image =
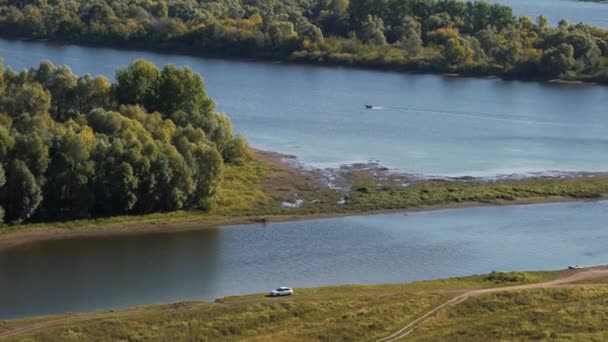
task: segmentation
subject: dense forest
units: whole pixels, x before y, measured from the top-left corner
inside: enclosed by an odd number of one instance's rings
[[[249,156],[249,146],[243,137],[233,135],[231,122],[225,115],[216,113],[213,101],[207,97],[201,77],[190,69],[169,65],[160,70],[146,61],[138,60],[127,68],[116,71],[116,82],[112,84],[102,77],[75,76],[67,66],[56,67],[46,60],[38,67],[18,73],[10,69],[0,72],[0,222],[20,222],[95,217],[129,213],[135,214],[191,208],[207,209],[213,202],[213,196],[220,185],[224,163],[243,163]]]
[[[406,70],[417,70],[485,75],[499,75],[504,77],[549,79],[556,78],[608,81],[608,30],[581,24],[572,25],[563,20],[553,28],[543,16],[533,19],[526,17],[516,18],[509,7],[485,2],[469,2],[446,0],[170,0],[0,0],[0,36],[105,44],[174,49],[198,54],[298,60],[303,62],[382,67]]]

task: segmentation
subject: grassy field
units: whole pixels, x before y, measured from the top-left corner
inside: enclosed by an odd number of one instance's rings
[[[371,340],[383,337],[419,316],[433,307],[455,296],[464,289],[486,288],[531,283],[553,279],[559,276],[560,272],[517,272],[490,276],[482,275],[401,284],[327,287],[295,290],[294,296],[285,298],[267,298],[262,294],[223,298],[213,303],[195,302],[137,308],[123,311],[97,313],[89,320],[62,324],[15,337],[11,340],[28,341],[93,341],[148,341],[225,340],[287,341],[302,340],[346,341]],[[77,318],[82,316],[68,315],[0,322],[0,333],[35,323],[65,318]],[[497,303],[496,310],[509,310],[503,304]],[[466,306],[475,316],[480,312],[473,307]],[[420,338],[434,338],[423,330]],[[555,297],[548,291],[548,301]],[[513,301],[512,309],[517,308],[517,301]],[[597,297],[589,297],[590,302]]]
[[[608,287],[581,287],[572,288],[549,289],[495,293],[473,298],[443,311],[412,333],[411,339],[421,341],[485,341],[508,340],[607,341],[608,339]]]
[[[223,185],[215,198],[215,202],[210,211],[182,211],[135,216],[121,216],[89,220],[0,226],[0,247],[53,235],[57,237],[61,234],[107,233],[169,229],[193,229],[230,223],[240,223],[334,215],[368,213],[386,210],[407,209],[424,209],[495,204],[494,205],[565,200],[598,199],[608,196],[608,175],[598,175],[591,177],[559,178],[540,178],[520,180],[488,181],[477,181],[469,179],[453,180],[409,180],[405,183],[402,175],[378,176],[374,171],[358,169],[340,172],[341,187],[337,189],[328,186],[321,172],[303,170],[286,164],[278,156],[264,152],[257,152],[256,159],[241,165],[230,165],[225,169]],[[296,199],[303,200],[302,206],[295,208],[284,208],[283,202],[293,203]]]

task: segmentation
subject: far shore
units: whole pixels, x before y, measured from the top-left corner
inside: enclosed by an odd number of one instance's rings
[[[467,201],[396,208],[380,208],[368,210],[355,208],[344,208],[333,206],[322,207],[317,212],[302,212],[297,209],[283,209],[281,213],[234,215],[236,216],[212,214],[196,211],[181,212],[180,215],[170,216],[175,213],[162,213],[138,216],[115,217],[106,219],[80,220],[79,221],[24,225],[17,227],[6,226],[4,232],[0,227],[0,250],[40,241],[75,238],[148,234],[180,232],[216,228],[231,225],[254,224],[267,224],[273,222],[280,222],[334,218],[363,215],[374,215],[394,213],[411,213],[415,212],[511,205],[520,205],[567,202],[588,202],[606,200],[608,196],[604,195],[593,198],[576,198],[565,196],[544,196],[506,200],[497,200],[489,202]],[[279,168],[283,171],[292,173],[292,176],[309,179],[312,175],[320,176],[316,171],[303,171],[292,158],[273,152],[255,150],[256,159],[271,168]],[[508,180],[513,184],[526,181],[525,180]],[[546,177],[558,181],[556,177]],[[456,183],[465,181],[454,180]]]
[[[447,78],[499,79],[503,81],[537,82],[546,84],[578,86],[583,85],[604,85],[606,84],[595,80],[579,79],[570,80],[566,79],[540,78],[536,77],[528,78],[513,77],[505,74],[483,74],[463,71],[455,72],[448,72],[432,68],[416,69],[407,66],[368,64],[360,64],[333,62],[328,61],[320,62],[306,59],[282,58],[270,55],[239,56],[218,52],[202,51],[183,46],[167,44],[152,45],[144,42],[95,42],[83,40],[62,40],[1,35],[0,39],[15,41],[61,45],[68,46],[68,45],[92,48],[105,48],[126,51],[143,51],[168,55],[177,55],[193,57],[219,59],[237,61],[267,63],[279,63],[287,65],[303,65],[332,68],[345,68],[355,70],[364,70],[386,72],[394,72],[406,74],[434,75]]]

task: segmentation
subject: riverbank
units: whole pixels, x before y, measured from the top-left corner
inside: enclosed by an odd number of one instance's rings
[[[450,78],[500,79],[504,81],[537,82],[549,84],[574,86],[595,85],[607,85],[607,81],[599,77],[587,77],[571,79],[564,79],[552,77],[524,77],[503,72],[497,73],[488,73],[475,69],[454,72],[425,64],[418,65],[414,64],[404,64],[352,63],[324,58],[318,59],[305,58],[301,56],[289,56],[282,58],[272,55],[259,54],[248,56],[240,56],[235,54],[210,51],[204,51],[190,47],[177,44],[163,43],[158,43],[154,45],[144,42],[125,42],[74,40],[67,40],[3,35],[0,39],[15,41],[49,44],[64,46],[81,46],[91,48],[105,48],[123,51],[146,51],[171,56],[184,56],[215,59],[264,63],[279,63],[287,65],[303,65],[327,68],[343,68],[355,70],[364,70],[406,74],[437,75]]]
[[[263,151],[256,151],[254,160],[243,165],[228,167],[224,176],[224,185],[216,198],[216,202],[209,212],[197,211],[184,211],[136,216],[123,216],[89,220],[8,226],[0,227],[0,249],[12,247],[37,241],[89,236],[103,236],[133,234],[146,234],[203,229],[227,225],[249,223],[261,223],[404,211],[436,210],[440,209],[572,201],[590,201],[606,199],[608,195],[608,176],[601,174],[572,174],[568,176],[488,180],[469,178],[447,179],[422,179],[409,175],[394,173],[376,164],[358,164],[335,169],[309,169],[301,167],[294,157]]]
[[[0,337],[9,340],[28,338],[35,340],[76,340],[131,339],[164,340],[169,338],[182,340],[203,338],[211,340],[241,339],[254,338],[258,340],[367,340],[390,341],[407,336],[416,340],[451,339],[458,337],[468,340],[552,338],[568,337],[576,339],[588,339],[605,335],[603,320],[607,312],[603,301],[607,293],[608,270],[605,266],[578,270],[535,272],[497,272],[489,274],[400,284],[374,285],[353,285],[300,289],[295,289],[294,296],[282,298],[269,298],[259,294],[218,299],[214,302],[189,302],[141,307],[118,311],[108,311],[90,314],[71,314],[0,321]]]

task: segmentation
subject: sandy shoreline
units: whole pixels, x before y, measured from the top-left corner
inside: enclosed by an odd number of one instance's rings
[[[31,243],[53,240],[89,237],[101,237],[135,235],[173,233],[218,228],[225,226],[252,224],[268,224],[280,222],[302,221],[357,216],[378,215],[394,213],[404,213],[427,212],[451,209],[463,209],[480,207],[493,207],[560,203],[595,202],[608,199],[605,197],[591,200],[587,199],[577,199],[562,197],[512,201],[501,203],[491,203],[469,202],[399,209],[390,209],[361,212],[356,211],[337,213],[301,214],[258,217],[224,218],[211,223],[197,220],[172,223],[136,223],[113,225],[72,230],[64,228],[59,228],[55,231],[18,231],[6,233],[0,236],[0,251],[10,248]]]
[[[117,223],[100,223],[91,220],[90,226],[83,222],[82,228],[67,227],[58,222],[56,227],[51,225],[43,229],[29,228],[10,230],[0,233],[0,250],[40,241],[75,238],[149,234],[177,232],[216,228],[229,225],[249,224],[306,220],[392,213],[402,213],[480,207],[568,202],[587,202],[604,200],[608,197],[602,197],[591,199],[578,199],[570,197],[553,196],[547,197],[497,201],[487,203],[471,201],[403,208],[372,210],[357,210],[353,208],[345,208],[341,210],[334,210],[330,208],[325,212],[283,214],[275,215],[223,216],[205,216],[202,212],[198,217],[188,218],[174,222],[163,222],[162,214],[157,218],[142,216],[141,221]],[[322,170],[312,171],[303,169],[295,157],[269,151],[254,150],[257,160],[272,168],[281,168],[288,171],[292,176],[309,179],[312,175],[318,179],[312,181],[325,182]],[[396,175],[401,178],[409,175]],[[379,167],[375,170],[384,168]]]

